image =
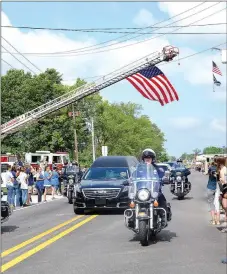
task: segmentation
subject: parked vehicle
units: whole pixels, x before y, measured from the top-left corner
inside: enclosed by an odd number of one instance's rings
[[[133,174],[131,182],[130,181],[129,196],[131,201],[130,205],[130,209],[126,209],[124,213],[124,221],[127,228],[133,231],[137,234],[139,239],[142,246],[147,246],[149,242],[150,237],[155,236],[163,229],[166,227],[168,220],[172,220],[170,216],[167,217],[167,213],[165,209],[159,206],[158,201],[158,196],[160,188],[161,181],[162,181],[153,165],[139,164]],[[165,223],[162,223],[161,214],[164,210],[165,217]],[[168,205],[169,209],[170,207],[169,203]]]
[[[95,161],[90,168],[84,175],[80,183],[75,185],[75,189],[74,210],[75,214],[83,213],[84,209],[115,209],[128,208],[129,203],[128,190],[129,178],[137,165],[138,161],[135,157],[131,156],[102,156],[95,160]]]
[[[15,155],[10,154],[12,153],[8,153],[6,154],[2,154],[1,157],[1,164],[3,164],[3,163],[7,165],[8,164],[12,166],[17,160],[17,156]]]
[[[37,151],[34,153],[25,153],[25,162],[26,162],[37,168],[38,167],[40,162],[48,163],[46,164],[52,169],[54,163],[60,169],[63,167],[64,163],[69,161],[69,157],[68,153],[64,152],[60,152],[52,153],[49,151]]]
[[[173,167],[175,163],[176,162],[168,162],[165,164],[168,164],[172,169]]]
[[[7,201],[3,201],[2,199],[4,195],[3,191],[1,189],[1,223],[7,222],[6,221],[10,218],[8,217],[12,214],[12,210],[8,202]]]

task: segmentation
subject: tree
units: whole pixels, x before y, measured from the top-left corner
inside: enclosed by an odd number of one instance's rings
[[[152,147],[157,153],[158,158],[164,150],[163,146],[165,140],[164,135],[156,125],[152,123],[147,117],[140,114],[142,108],[140,105],[129,103],[111,104],[106,101],[104,101],[99,111],[100,111],[98,115],[95,119],[95,133],[97,138],[98,150],[97,152],[100,156],[101,150],[101,146],[105,145],[108,146],[108,150],[110,155],[134,155],[138,157],[140,156],[142,151],[147,147]]]
[[[194,159],[194,154],[183,153],[180,158],[183,160],[189,160],[189,161]]]
[[[167,162],[171,159],[170,158],[166,152],[165,152],[161,153],[161,154],[158,159],[159,162]]]
[[[169,159],[170,162],[173,162],[177,160],[178,159],[174,156],[170,156]]]
[[[203,151],[203,154],[219,154],[223,153],[223,148],[211,146],[209,147],[205,147]]]
[[[193,150],[193,151],[195,155],[199,155],[201,152],[201,150],[197,148]]]

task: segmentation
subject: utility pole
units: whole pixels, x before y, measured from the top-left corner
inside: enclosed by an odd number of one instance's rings
[[[76,116],[74,108],[74,104],[72,104],[72,112],[73,120],[74,136],[74,156],[76,161],[78,162],[78,144],[77,139],[76,124]]]
[[[95,142],[94,127],[94,119],[92,116],[91,120],[91,124],[92,138],[92,146],[93,156],[93,160],[94,162],[96,158],[95,153]]]

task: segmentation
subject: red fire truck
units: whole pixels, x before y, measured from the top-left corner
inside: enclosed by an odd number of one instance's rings
[[[29,163],[30,164],[34,167],[38,167],[38,166],[41,162],[46,163],[50,166],[51,170],[54,163],[60,169],[63,167],[64,163],[69,161],[69,156],[67,152],[60,152],[52,153],[49,151],[37,151],[34,153],[25,153],[25,162]]]

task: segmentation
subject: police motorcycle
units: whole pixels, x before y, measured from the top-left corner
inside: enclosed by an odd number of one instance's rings
[[[74,195],[74,185],[78,183],[80,183],[79,182],[81,178],[81,172],[78,166],[76,165],[72,165],[66,167],[63,173],[63,184],[64,186],[63,195],[67,197],[68,199],[68,203],[71,204],[73,203]]]
[[[129,184],[129,197],[131,201],[130,205],[130,209],[126,209],[124,212],[124,218],[125,224],[127,228],[133,231],[137,234],[139,239],[142,246],[147,246],[151,237],[155,236],[163,229],[167,226],[167,213],[165,209],[159,206],[157,199],[158,200],[159,191],[162,183],[156,170],[152,165],[148,165],[143,163],[138,165],[131,178]],[[164,212],[165,218],[165,225],[161,222],[162,220],[160,214]]]
[[[180,200],[184,199],[184,198],[191,190],[191,184],[188,179],[187,176],[189,176],[191,174],[190,170],[183,165],[181,161],[179,161],[174,165],[170,175],[170,190],[173,195],[174,195]]]

